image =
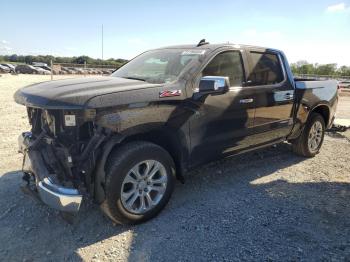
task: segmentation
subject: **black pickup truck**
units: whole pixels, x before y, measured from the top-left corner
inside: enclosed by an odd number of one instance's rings
[[[337,82],[333,81],[315,81],[294,79],[284,53],[275,49],[229,44],[210,44],[203,41],[196,45],[173,46],[148,51],[138,56],[107,77],[71,79],[45,82],[25,87],[17,91],[14,96],[16,102],[26,106],[32,130],[19,135],[19,149],[24,155],[23,178],[31,189],[38,193],[42,201],[52,207],[65,212],[77,212],[83,199],[89,194],[113,221],[124,224],[140,223],[153,217],[163,209],[172,194],[176,178],[183,182],[186,171],[214,160],[286,141],[290,142],[294,151],[298,154],[307,157],[313,157],[318,153],[322,144],[325,130],[331,126],[334,119],[338,98]]]

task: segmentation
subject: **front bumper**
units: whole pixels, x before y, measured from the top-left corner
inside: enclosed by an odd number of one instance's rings
[[[34,175],[36,188],[41,200],[46,204],[51,207],[58,210],[66,212],[76,212],[79,210],[82,200],[82,196],[77,189],[71,188],[63,187],[53,182],[54,175],[50,174],[46,165],[41,155],[40,151],[36,150],[34,145],[32,144],[36,143],[32,138],[32,134],[29,132],[25,132],[20,135],[18,139],[19,147],[19,152],[24,153],[24,158],[23,171]]]

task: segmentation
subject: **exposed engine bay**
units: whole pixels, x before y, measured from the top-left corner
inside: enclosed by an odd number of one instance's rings
[[[23,133],[20,137],[20,150],[24,154],[23,169],[25,174],[24,178],[27,182],[34,181],[36,184],[46,182],[45,188],[58,190],[69,195],[81,195],[81,192],[93,190],[92,175],[101,143],[105,140],[108,135],[104,131],[104,129],[95,126],[92,120],[95,116],[95,110],[46,110],[27,107],[29,121],[32,127],[31,132]],[[32,162],[28,165],[26,165],[28,161]],[[72,211],[69,207],[67,211]]]

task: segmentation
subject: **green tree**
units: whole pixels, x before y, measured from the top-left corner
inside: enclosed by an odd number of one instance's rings
[[[73,59],[73,62],[79,64],[84,64],[86,62],[87,64],[91,64],[93,60],[89,57],[87,56],[81,56],[77,57],[74,61]]]
[[[70,57],[56,57],[49,55],[36,55],[38,56],[28,55],[27,56],[12,54],[14,55],[4,55],[0,56],[0,61],[9,62],[23,62],[30,64],[34,62],[41,62],[49,64],[50,64],[51,59],[54,63],[69,63],[67,64],[73,63],[84,64],[85,61],[87,64],[100,65],[104,65],[111,66],[115,68],[119,68],[122,65],[128,61],[124,59],[116,59],[112,58],[105,60],[98,59],[94,59],[88,56]]]
[[[27,56],[25,56],[24,60],[26,64],[32,64],[34,60],[33,61],[33,56],[29,55]]]
[[[306,61],[302,60],[295,63],[291,64],[291,69],[294,74],[314,74],[315,72],[315,65],[309,63]]]
[[[337,68],[337,64],[333,63],[334,64],[330,64],[318,65],[316,69],[316,74],[321,75],[336,75]]]
[[[350,66],[341,66],[338,71],[339,73],[339,75],[344,76],[350,76]]]

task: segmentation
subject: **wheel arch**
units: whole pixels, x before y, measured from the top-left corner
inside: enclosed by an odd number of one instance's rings
[[[134,141],[145,141],[153,143],[165,149],[170,155],[173,159],[176,166],[176,171],[181,175],[183,171],[184,167],[184,162],[186,162],[188,155],[187,145],[185,135],[181,131],[177,130],[173,130],[172,128],[168,128],[164,127],[159,129],[153,130],[146,132],[140,133],[125,137],[122,141],[122,143],[126,143]]]
[[[145,141],[153,143],[165,149],[170,155],[175,163],[176,173],[176,178],[183,182],[183,173],[185,172],[189,155],[188,150],[189,146],[187,144],[185,134],[178,129],[177,130],[167,127],[163,127],[147,131],[133,132],[129,135],[119,134],[113,134],[111,138],[107,141],[103,147],[101,156],[98,160],[95,170],[94,185],[94,196],[97,203],[102,203],[105,198],[104,186],[105,182],[105,165],[112,151],[120,145],[135,141]]]
[[[305,127],[305,126],[310,119],[312,113],[316,113],[320,114],[323,118],[325,123],[326,129],[327,127],[328,129],[331,122],[331,118],[330,120],[331,114],[330,107],[326,102],[322,102],[317,104],[313,107],[309,105],[301,105],[300,108],[301,108],[296,114],[295,120],[295,124],[291,133],[288,138],[288,141],[292,141],[297,138],[301,135]]]
[[[330,109],[328,105],[324,104],[320,104],[316,106],[311,110],[308,118],[310,117],[312,113],[316,113],[320,114],[323,118],[324,119],[326,128],[328,128],[329,123],[330,119]]]

